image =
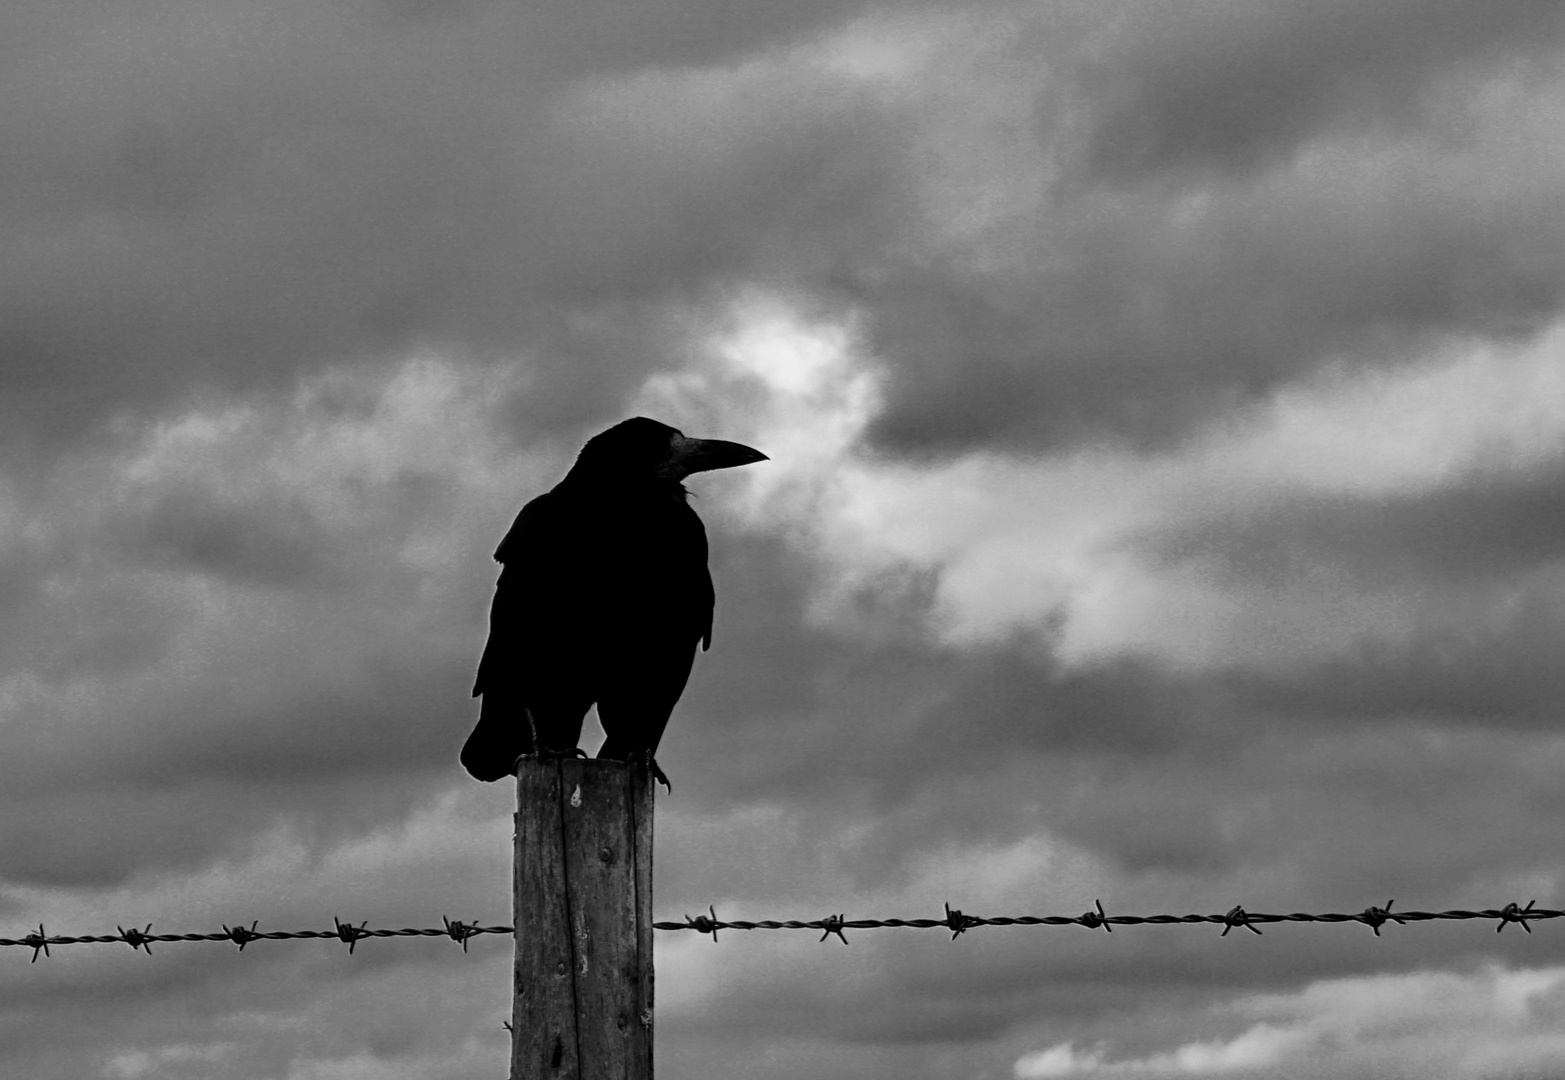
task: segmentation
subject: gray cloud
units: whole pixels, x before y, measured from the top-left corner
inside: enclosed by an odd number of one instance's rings
[[[1157,2],[1128,5],[1113,43],[1093,65],[1088,81],[1096,103],[1089,164],[1110,174],[1133,176],[1186,165],[1254,168],[1330,129],[1416,128],[1424,120],[1422,91],[1443,77],[1508,70],[1534,62],[1546,64],[1565,27],[1557,6],[1538,0],[1512,0],[1491,4],[1401,0],[1367,6],[1338,0],[1252,3],[1205,0],[1195,4]]]
[[[283,4],[242,15],[197,3],[167,3],[130,21],[73,4],[11,14],[19,39],[33,42],[7,76],[1,216],[14,239],[0,267],[0,324],[13,427],[77,437],[117,410],[157,411],[194,389],[286,388],[301,371],[426,346],[518,359],[536,374],[514,414],[532,429],[612,415],[648,371],[677,365],[689,347],[688,318],[733,284],[762,281],[862,311],[892,374],[890,402],[875,437],[901,452],[995,441],[1057,446],[1104,429],[1135,439],[1164,439],[1345,349],[1363,363],[1396,359],[1431,333],[1524,333],[1560,307],[1561,267],[1539,225],[1560,219],[1558,185],[1532,143],[1506,144],[1514,163],[1476,186],[1448,116],[1415,116],[1390,137],[1419,141],[1403,167],[1365,161],[1170,184],[1071,179],[1074,161],[1118,155],[1145,171],[1189,158],[1350,140],[1365,115],[1360,97],[1391,97],[1468,58],[1488,71],[1547,47],[1561,27],[1546,4],[1431,5],[1410,1],[1364,13],[1349,5],[1108,6],[1100,17],[1114,27],[1090,65],[1081,59],[1096,20],[1017,8],[908,9],[974,35],[1010,26],[1009,46],[944,47],[950,67],[984,77],[1044,65],[1050,74],[1032,99],[1006,105],[1037,126],[1012,161],[997,156],[1011,128],[983,117],[966,131],[929,118],[959,115],[977,90],[933,80],[909,96],[810,69],[808,42],[878,8],[829,3],[672,15],[656,8],[604,18],[570,5],[429,4],[312,8]],[[998,275],[941,218],[997,193],[1017,206],[998,222],[1011,266]],[[963,158],[998,161],[982,189],[963,199]],[[1084,108],[1091,136],[1082,144],[1070,110]]]
[[[567,395],[610,409],[644,371],[669,361],[653,345],[662,313],[645,305],[744,272],[771,237],[787,236],[825,199],[869,206],[877,164],[850,165],[867,125],[810,117],[808,101],[757,102],[759,128],[682,162],[626,129],[629,147],[576,128],[567,97],[574,82],[655,68],[715,63],[837,23],[854,9],[830,4],[757,7],[753,20],[726,6],[720,19],[682,8],[678,20],[652,9],[601,17],[573,5],[315,8],[281,3],[243,13],[193,2],[163,4],[132,19],[75,4],[10,14],[31,44],[5,78],[5,184],[0,213],[13,239],[1,269],[4,377],[18,422],[45,420],[55,434],[72,434],[127,406],[155,410],[195,388],[285,387],[300,371],[431,343],[483,355],[528,356]],[[767,110],[794,131],[765,123]]]
[[[1451,585],[1503,579],[1554,564],[1565,552],[1565,468],[1555,467],[1508,475],[1478,474],[1427,492],[1355,496],[1304,493],[1245,508],[1240,514],[1213,515],[1193,526],[1174,526],[1148,538],[1146,548],[1167,562],[1199,561],[1236,581],[1279,581],[1291,565],[1338,566],[1368,587],[1408,581],[1438,581]]]
[[[1400,722],[1412,716],[1488,727],[1501,724],[1546,729],[1556,721],[1562,684],[1554,649],[1560,630],[1558,599],[1550,580],[1565,553],[1565,487],[1558,467],[1505,476],[1477,475],[1430,492],[1370,497],[1297,495],[1146,536],[1144,549],[1169,564],[1195,566],[1219,583],[1266,590],[1306,589],[1322,576],[1405,609],[1397,630],[1359,632],[1342,627],[1343,647],[1329,658],[1302,659],[1271,672],[1237,671],[1229,686],[1239,699],[1271,712],[1329,722]]]
[[[132,527],[138,534],[131,543],[149,561],[167,566],[192,569],[240,584],[299,587],[328,572],[317,564],[317,556],[326,546],[322,526],[305,505],[294,504],[224,507],[205,492],[170,492],[145,509]]]
[[[1557,218],[1558,191],[1501,171],[1476,179],[1465,165],[1415,155],[1397,164],[1356,162],[1265,174],[1248,185],[1217,181],[1194,190],[1154,186],[1063,193],[1035,220],[1015,223],[1029,238],[1026,261],[1004,277],[959,267],[902,272],[869,299],[876,347],[893,365],[888,407],[874,426],[877,440],[899,451],[988,444],[1065,445],[1109,431],[1142,443],[1164,444],[1228,409],[1329,361],[1372,366],[1394,365],[1448,336],[1478,334],[1516,341],[1543,327],[1560,309],[1565,267],[1538,243]]]

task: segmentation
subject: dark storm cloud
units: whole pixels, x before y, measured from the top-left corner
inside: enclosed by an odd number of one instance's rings
[[[1136,659],[1063,669],[1035,642],[959,653],[900,635],[877,643],[809,623],[800,607],[808,583],[771,544],[719,536],[713,557],[719,584],[719,635],[710,667],[699,666],[662,756],[673,772],[692,776],[681,797],[712,813],[739,801],[801,808],[804,834],[824,844],[852,822],[854,836],[839,867],[851,894],[868,893],[905,874],[911,858],[944,844],[1002,844],[1043,831],[1081,845],[1129,877],[1158,882],[1244,879],[1329,908],[1344,894],[1396,887],[1434,897],[1530,863],[1547,830],[1560,745],[1544,727],[1562,690],[1554,661],[1560,627],[1548,595],[1496,627],[1454,625],[1393,644],[1367,643],[1329,661],[1297,661],[1276,671],[1179,670]],[[1464,542],[1478,563],[1489,545],[1502,549],[1491,567],[1450,577],[1502,589],[1514,573],[1552,564],[1551,484],[1536,476],[1522,483],[1477,485],[1389,514],[1388,533],[1339,542],[1404,586],[1435,589]],[[702,854],[672,858],[674,880],[708,881],[706,895],[744,894],[734,877],[745,857],[714,858],[709,842],[700,840]],[[766,833],[758,842],[775,852],[755,868],[772,891],[782,887],[772,858],[804,859],[785,837]],[[1446,550],[1401,568],[1396,553],[1422,537]],[[1315,975],[1347,973],[1364,959],[1343,953]],[[1331,554],[1312,550],[1283,561],[1288,565],[1329,563]],[[887,611],[887,625],[910,625],[916,613]],[[1496,846],[1492,826],[1502,818],[1511,832]],[[753,573],[760,564],[784,570],[781,576]],[[1285,882],[1266,875],[1285,866]]]
[[[1498,626],[1478,614],[1484,609],[1475,603],[1471,615],[1429,620],[1433,625],[1415,627],[1398,641],[1363,641],[1336,658],[1302,663],[1286,672],[1239,674],[1233,678],[1235,693],[1270,712],[1322,723],[1399,721],[1407,716],[1470,724],[1484,730],[1504,726],[1544,732],[1557,726],[1565,684],[1557,645],[1565,628],[1557,597],[1551,594],[1512,605]]]
[[[345,379],[278,411],[242,408],[192,418],[101,452],[76,454],[5,507],[15,526],[0,565],[10,602],[0,612],[0,683],[5,691],[7,753],[0,757],[0,798],[10,819],[29,824],[7,836],[0,859],[10,880],[104,884],[148,868],[190,868],[244,844],[286,818],[323,846],[339,842],[399,816],[447,782],[468,716],[473,657],[482,638],[488,554],[511,509],[495,501],[487,527],[464,516],[471,448],[441,439],[442,375],[415,367],[371,390]],[[439,560],[410,554],[440,544]]]
[[[489,355],[532,354],[576,395],[609,403],[664,359],[646,346],[598,358],[601,323],[640,325],[645,311],[615,304],[735,273],[779,226],[797,227],[815,198],[806,193],[852,149],[830,118],[739,134],[738,144],[671,173],[668,154],[617,153],[572,134],[573,116],[553,114],[573,81],[663,66],[715,64],[806,35],[852,15],[852,4],[760,5],[711,17],[690,8],[599,11],[576,5],[267,5],[257,9],[174,2],[123,12],[82,3],[13,7],[5,17],[18,47],[3,75],[1,222],[11,240],[0,268],[4,379],[18,421],[44,419],[65,435],[124,407],[154,408],[197,387],[287,386],[293,376],[326,362],[380,355],[425,341]]]
[[[1565,686],[1555,648],[1562,629],[1557,593],[1547,578],[1565,559],[1565,475],[1557,466],[1516,474],[1481,474],[1426,492],[1371,496],[1299,494],[1160,532],[1137,545],[1167,565],[1197,567],[1215,582],[1266,589],[1305,588],[1303,575],[1328,573],[1372,595],[1424,598],[1401,621],[1400,629],[1349,640],[1329,658],[1300,658],[1270,672],[1235,672],[1230,687],[1237,698],[1264,710],[1332,722],[1389,721],[1420,717],[1477,724],[1553,725]]]
[[[1551,0],[1451,1],[1447,0],[1393,0],[1366,5],[1352,0],[1197,0],[1193,2],[1152,2],[1127,5],[1114,38],[1087,78],[1095,115],[1088,162],[1117,177],[1132,177],[1190,164],[1243,169],[1290,151],[1326,129],[1416,126],[1425,85],[1445,77],[1505,71],[1530,62],[1553,63],[1550,53],[1565,33],[1565,14]]]
[[[1194,561],[1236,582],[1281,582],[1291,566],[1334,566],[1366,586],[1436,582],[1455,587],[1485,580],[1506,580],[1517,574],[1548,567],[1565,556],[1565,463],[1552,466],[1519,473],[1478,473],[1428,491],[1386,494],[1302,493],[1271,497],[1231,514],[1214,514],[1191,526],[1175,525],[1150,536],[1138,547],[1168,565]]]
[[[144,630],[124,632],[137,651],[126,657],[111,632],[84,643],[71,681],[39,683],[34,694],[12,696],[2,798],[7,816],[19,825],[0,844],[0,858],[11,881],[112,883],[139,869],[198,866],[287,818],[323,846],[342,841],[396,817],[449,782],[457,748],[470,720],[471,648],[432,647],[433,634],[411,651],[394,633],[372,642],[358,628],[312,611],[280,609],[267,590],[235,589],[225,602],[254,613],[254,633],[227,631],[198,668],[183,667],[177,656],[191,648],[189,638],[152,620],[178,616],[131,604],[125,613]],[[456,637],[479,638],[481,624]],[[390,612],[388,626],[407,617]],[[114,651],[112,667],[101,655]]]
[[[0,370],[17,430],[67,439],[126,409],[157,413],[195,389],[281,388],[326,362],[384,357],[421,345],[523,362],[536,376],[511,410],[521,427],[555,429],[610,417],[649,371],[678,366],[712,297],[757,281],[860,312],[890,372],[889,406],[873,434],[898,452],[989,443],[1061,445],[1105,429],[1136,440],[1169,438],[1234,398],[1261,393],[1336,350],[1395,360],[1430,332],[1525,332],[1560,306],[1561,195],[1550,170],[1519,153],[1503,179],[1473,187],[1455,147],[1421,148],[1398,174],[1339,172],[1166,186],[1070,179],[1102,145],[1165,140],[1132,156],[1154,163],[1266,139],[1292,146],[1351,133],[1343,86],[1414,86],[1447,61],[1533,54],[1563,25],[1548,5],[1402,2],[1366,12],[1347,4],[1106,5],[1100,10],[825,3],[599,10],[570,4],[406,3],[230,7],[173,1],[127,13],[80,3],[11,9],[13,60],[0,76],[0,223],[12,238],[0,263]],[[893,19],[899,8],[939,25],[936,65],[973,77],[883,92],[815,65],[824,35],[862,17]],[[1010,145],[1032,149],[992,170],[993,192],[1044,196],[992,225],[1016,256],[996,262],[945,235],[947,217],[989,200],[945,176]],[[1050,73],[1030,99],[987,78],[1036,69]],[[990,120],[986,92],[1016,111]],[[1078,146],[1078,110],[1098,142]],[[1204,211],[1181,201],[1193,194],[1219,201]],[[969,48],[963,34],[1005,42]],[[1244,102],[1238,119],[1215,107]]]
[[[129,545],[154,565],[193,570],[239,584],[298,587],[312,581],[318,588],[327,572],[320,559],[327,547],[323,526],[305,504],[280,501],[226,507],[206,493],[187,490],[167,493],[138,515],[140,519],[127,529]]]
[[[1004,277],[951,265],[898,273],[867,295],[874,346],[892,365],[887,405],[871,432],[897,451],[1007,443],[1059,447],[1109,431],[1156,446],[1329,361],[1369,366],[1396,364],[1447,336],[1492,335],[1504,341],[1523,338],[1548,323],[1565,299],[1565,237],[1555,232],[1565,213],[1559,186],[1527,171],[1520,155],[1515,173],[1501,163],[1488,175],[1418,155],[1387,161],[1327,158],[1308,169],[1270,173],[1251,182],[1215,181],[1188,203],[1186,191],[1156,189],[1065,192],[1034,221],[1016,224],[1029,235],[1029,253]]]
[[[1111,912],[1218,912],[1240,901],[1250,910],[1357,910],[1395,895],[1400,908],[1489,906],[1545,848],[1559,809],[1553,779],[1565,748],[1559,740],[1434,730],[1414,724],[1325,740],[1290,725],[1231,717],[1229,756],[1202,753],[1145,760],[1019,754],[972,785],[934,774],[924,784],[929,806],[843,813],[817,801],[793,829],[773,827],[752,837],[750,857],[719,858],[700,834],[668,841],[664,893],[692,910],[703,897],[745,901],[729,918],[810,917],[847,906],[850,917],[939,915],[941,902],[980,914],[1077,913],[1099,895]],[[1147,1009],[1149,1022],[1179,997],[1218,1001],[1248,991],[1292,991],[1313,980],[1389,971],[1415,972],[1494,947],[1518,965],[1559,962],[1561,944],[1496,938],[1486,926],[1420,926],[1374,942],[1323,927],[1268,927],[1263,938],[1216,945],[1211,927],[1120,928],[1111,936],[1072,928],[978,929],[953,943],[911,930],[850,931],[853,951],[801,949],[755,935],[730,935],[720,963],[752,962],[768,971],[764,985],[729,985],[695,1013],[681,1011],[674,1021],[683,1038],[719,1038],[724,1029],[781,1037],[804,1028],[841,1041],[935,1046],[953,1042],[986,1043],[1032,1018],[1074,1033],[1102,1024],[1120,1040],[1133,1040],[1126,1014]],[[1043,803],[1021,835],[1065,837],[1102,860],[1085,869],[1062,857],[1000,884],[983,873],[962,876],[966,854],[992,844],[1005,852],[1019,802]],[[955,849],[942,846],[944,820],[974,803],[990,816],[990,830]],[[906,879],[907,864],[932,851],[943,852],[958,866],[942,889]],[[1205,858],[1180,860],[1179,850],[1206,852]],[[820,854],[841,845],[838,865]]]
[[[851,774],[879,800],[897,802],[920,790],[932,775],[982,775],[1001,759],[1020,753],[1096,753],[1153,757],[1185,748],[1199,735],[1213,689],[1196,680],[1165,673],[1136,657],[1068,669],[1049,655],[1046,641],[1025,637],[979,651],[955,651],[920,635],[894,631],[882,639],[816,623],[805,612],[813,584],[808,563],[776,538],[720,534],[714,538],[712,564],[719,595],[712,653],[700,659],[661,758],[721,757],[728,765],[701,785],[719,784],[724,797],[777,795],[830,787]],[[879,626],[908,628],[927,616],[916,597],[874,613]]]
[[[424,955],[373,956],[361,946],[348,966],[345,955],[303,957],[278,950],[268,957],[252,945],[237,965],[231,947],[194,945],[179,955],[154,946],[163,956],[147,965],[124,965],[113,955],[53,957],[54,978],[40,970],[35,978],[0,995],[0,1015],[12,1061],[26,1060],[30,1075],[55,1079],[90,1072],[112,1077],[155,1074],[174,1078],[278,1076],[308,1066],[311,1058],[333,1059],[360,1053],[367,1044],[380,1068],[425,1069],[419,1076],[464,1077],[476,1074],[459,1012],[467,1003],[450,992],[469,983],[503,979],[495,959],[419,950]],[[325,1023],[318,1034],[277,1022],[303,998],[311,998]],[[102,1032],[106,1042],[91,1055],[82,1054],[82,1031]],[[493,1053],[504,1056],[502,1030]],[[137,1072],[137,1050],[149,1055]]]
[[[1178,670],[1134,657],[1094,665],[1060,666],[1038,640],[960,652],[901,635],[877,643],[809,623],[801,608],[809,582],[776,544],[720,536],[713,555],[719,586],[719,635],[708,663],[699,666],[661,756],[672,772],[692,774],[683,796],[713,811],[736,800],[795,806],[806,792],[822,836],[851,820],[871,838],[852,850],[855,886],[869,888],[903,871],[911,854],[942,843],[1000,843],[1045,829],[1097,852],[1128,874],[1223,875],[1278,857],[1347,859],[1343,866],[1312,865],[1302,877],[1362,886],[1389,877],[1432,891],[1488,866],[1524,858],[1535,829],[1518,829],[1515,845],[1489,850],[1475,802],[1489,798],[1529,735],[1507,736],[1491,754],[1461,748],[1508,725],[1547,725],[1563,688],[1554,657],[1559,621],[1547,596],[1497,626],[1449,624],[1411,630],[1405,641],[1354,645],[1326,660],[1297,660],[1274,669]],[[1501,590],[1514,572],[1549,563],[1551,485],[1539,478],[1511,485],[1475,485],[1387,515],[1387,532],[1345,539],[1327,522],[1309,535],[1331,538],[1402,586],[1437,589],[1462,543],[1477,563],[1502,530],[1513,542],[1490,566],[1450,577]],[[1436,806],[1467,823],[1388,855],[1382,837],[1416,835],[1420,818]],[[1329,549],[1282,555],[1263,572],[1332,561]],[[1506,812],[1521,821],[1549,784],[1540,773]],[[1343,853],[1364,814],[1378,815],[1387,831],[1361,836],[1361,851]],[[918,613],[887,611],[887,625],[914,625]],[[1439,555],[1405,554],[1422,540],[1446,549]],[[1213,545],[1225,544],[1238,525],[1205,534]],[[1287,522],[1264,516],[1280,537],[1297,538]],[[1335,791],[1335,809],[1320,808],[1319,792]],[[1236,828],[1235,807],[1252,807]],[[1348,520],[1379,520],[1353,511]]]
[[[345,670],[337,679],[304,673],[261,645],[256,656],[233,655],[231,664],[277,665],[276,685],[267,693],[242,673],[218,667],[153,694],[109,695],[106,716],[69,715],[75,695],[50,708],[41,699],[17,716],[7,735],[13,754],[5,773],[4,813],[18,826],[0,841],[0,860],[10,881],[104,885],[138,872],[198,867],[287,819],[322,847],[340,843],[399,817],[449,783],[454,755],[469,722],[466,698],[472,667],[465,653],[412,660],[400,652],[366,658],[343,651]]]
[[[1011,176],[1013,192],[1044,189],[1035,206],[997,221],[985,248],[972,256],[960,245],[932,259],[884,264],[854,297],[868,309],[875,348],[890,361],[889,405],[872,429],[877,442],[903,454],[1001,443],[1058,447],[1107,432],[1140,443],[1160,444],[1329,360],[1360,365],[1397,364],[1445,335],[1526,336],[1557,315],[1565,297],[1560,188],[1551,137],[1531,124],[1556,109],[1548,96],[1522,109],[1485,114],[1479,89],[1487,82],[1546,88],[1565,18],[1549,3],[1231,3],[1224,3],[1104,5],[1097,33],[1059,50],[1043,32],[1021,45],[1054,73],[1031,103],[1039,176]],[[1079,112],[1085,141],[1062,118]],[[1433,84],[1428,108],[1415,107]]]
[[[1246,853],[1215,824],[1235,791],[1216,779],[1253,722],[1243,697],[1219,679],[1167,671],[1138,657],[1067,669],[1033,639],[969,653],[898,635],[877,643],[811,623],[802,610],[810,586],[802,564],[773,540],[720,535],[713,546],[719,608],[713,651],[698,666],[659,756],[673,776],[690,775],[681,797],[714,814],[736,802],[813,808],[824,836],[833,834],[832,820],[868,823],[871,837],[850,858],[856,887],[870,888],[905,870],[910,854],[943,844],[1003,843],[1049,828],[1114,858],[1131,871],[1210,872],[1239,866]],[[909,612],[886,612],[887,625],[908,625]],[[1190,771],[1210,771],[1206,785],[1190,783]],[[720,771],[702,764],[722,760]]]

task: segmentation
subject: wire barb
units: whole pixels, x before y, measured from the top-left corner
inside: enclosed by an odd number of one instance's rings
[[[1364,910],[1357,918],[1371,928],[1376,937],[1380,936],[1380,927],[1389,920],[1401,926],[1405,921],[1402,917],[1390,912],[1395,899],[1391,899],[1383,908],[1372,906]]]
[[[944,925],[952,931],[951,940],[955,940],[958,936],[973,927],[986,924],[986,920],[977,917],[965,915],[962,911],[950,907],[949,902],[944,902],[945,914]]]
[[[460,944],[464,953],[468,953],[468,941],[479,930],[476,920],[470,924],[459,920],[453,921],[442,914],[442,921],[447,935],[454,941]]]
[[[38,932],[34,934],[29,934],[22,940],[24,944],[33,948],[33,954],[30,963],[36,963],[40,952],[48,959],[51,955],[49,949],[49,941],[42,922],[40,922]]]
[[[1496,933],[1501,932],[1509,922],[1519,923],[1524,931],[1531,934],[1532,932],[1527,922],[1532,913],[1535,901],[1529,901],[1525,908],[1520,908],[1514,901],[1509,903],[1499,911],[1500,922],[1496,927]]]
[[[152,924],[150,922],[142,929],[138,930],[134,926],[129,930],[117,925],[119,933],[121,939],[131,946],[134,951],[140,948],[145,950],[150,957],[151,953],[150,944],[153,939],[149,936]]]
[[[223,936],[237,945],[239,953],[243,951],[246,944],[262,936],[255,931],[259,921],[252,921],[251,927],[247,928],[240,924],[230,927],[224,923],[223,928]]]
[[[715,913],[715,907],[709,904],[709,916],[698,916],[693,919],[686,913],[685,918],[685,925],[689,928],[703,934],[710,933],[715,943],[717,939],[717,930],[721,924]]]
[[[1241,906],[1236,905],[1223,916],[1224,928],[1219,937],[1226,937],[1230,930],[1238,926],[1242,926],[1248,929],[1253,933],[1260,936],[1262,932],[1250,922],[1250,917]]]
[[[819,941],[824,942],[829,936],[836,934],[845,946],[848,942],[843,932],[844,926],[845,912],[823,918],[820,922],[823,932]]]
[[[1095,899],[1095,911],[1090,910],[1084,913],[1075,920],[1088,929],[1101,927],[1107,932],[1112,932],[1112,927],[1109,922],[1102,904],[1101,899]]]
[[[353,954],[358,940],[372,935],[364,929],[366,923],[362,922],[356,927],[349,923],[345,924],[333,916],[335,934],[340,940],[348,945],[349,956]]]

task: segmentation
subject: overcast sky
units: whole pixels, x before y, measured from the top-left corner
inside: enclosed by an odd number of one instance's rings
[[[675,792],[658,800],[656,915],[789,918],[1081,913],[1359,910],[1565,904],[1565,125],[1565,8],[1555,0],[526,0],[11,0],[0,23],[0,934],[210,930],[254,918],[265,930],[509,920],[511,787],[471,782],[457,764],[496,569],[489,556],[520,503],[556,483],[586,437],[632,414],[760,447],[771,462],[691,481],[712,540],[717,626],[659,752]],[[849,931],[849,947],[805,933],[658,936],[658,1072],[692,1080],[1049,1080],[1072,1077],[1533,1080],[1565,1072],[1565,922],[1527,934],[1478,923],[1269,927],[1263,937],[1190,927]],[[486,936],[464,955],[448,941],[307,942],[72,947],[0,950],[0,1075],[48,1080],[478,1080],[506,1071],[510,942]]]

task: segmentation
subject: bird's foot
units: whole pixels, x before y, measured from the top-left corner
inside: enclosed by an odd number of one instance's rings
[[[586,759],[590,756],[578,746],[569,748],[543,748],[536,751],[519,755],[512,764],[511,770],[513,774],[524,760],[559,760],[579,758]]]
[[[647,764],[651,778],[665,787],[667,793],[671,795],[672,787],[666,775],[659,766],[650,751],[647,754]]]

